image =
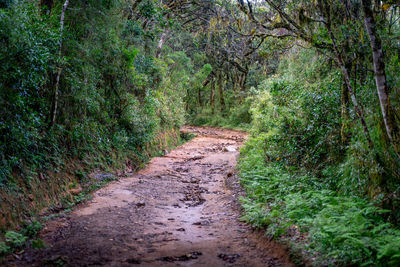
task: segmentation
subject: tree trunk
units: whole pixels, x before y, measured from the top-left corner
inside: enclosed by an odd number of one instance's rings
[[[225,103],[223,91],[223,78],[222,73],[219,73],[218,78],[218,88],[219,92],[220,108],[221,113],[224,109]]]
[[[380,104],[383,120],[386,130],[387,135],[396,152],[399,153],[400,151],[400,137],[399,128],[393,115],[391,106],[390,102],[389,89],[387,83],[383,50],[382,47],[381,40],[376,28],[376,24],[373,13],[371,9],[371,0],[363,0],[361,1],[364,14],[364,22],[368,33],[373,56],[373,61],[375,77],[376,86]]]
[[[158,43],[155,57],[158,58],[166,41],[168,38],[169,30],[165,30],[162,34],[160,39]]]
[[[202,86],[198,86],[198,103],[199,107],[202,107],[202,104],[201,91]]]
[[[341,135],[342,143],[343,145],[347,145],[349,141],[349,137],[350,137],[348,126],[349,122],[349,93],[348,88],[345,82],[344,81],[342,87],[341,102],[341,106],[342,104],[341,111],[342,118]]]
[[[365,120],[363,112],[358,102],[353,89],[348,71],[341,60],[339,58],[338,60],[339,64],[347,87],[355,110],[360,120],[366,138],[370,149],[374,149],[374,145],[371,138],[367,124]]]
[[[352,102],[356,113],[360,120],[363,130],[365,136],[367,140],[369,148],[371,149],[375,148],[371,138],[367,124],[365,120],[363,112],[358,102],[353,89],[351,82],[350,75],[348,69],[347,69],[340,50],[339,49],[336,42],[336,39],[332,31],[330,21],[330,16],[329,12],[326,12],[326,17],[327,21],[325,25],[332,42],[335,58],[336,63],[339,67],[341,71],[350,96]],[[317,2],[322,14],[324,14],[325,12],[323,5],[323,1],[321,0]]]
[[[210,88],[211,87],[210,99],[210,103],[212,111],[212,114],[216,113],[215,112],[215,81],[213,77],[212,79],[211,84]]]
[[[51,112],[51,116],[50,127],[54,126],[55,123],[59,97],[59,88],[60,78],[62,71],[62,67],[59,67],[58,70],[57,74],[55,87],[54,94],[52,111]],[[59,52],[58,50],[59,57],[61,60],[62,52],[63,34],[65,13],[69,3],[69,0],[66,0],[64,3],[60,19],[60,35]]]
[[[247,75],[248,73],[246,72],[244,73],[242,73],[241,76],[240,82],[239,87],[240,85],[240,91],[239,104],[242,104],[243,100],[243,96],[246,94],[244,94],[245,90],[245,86],[247,79]]]

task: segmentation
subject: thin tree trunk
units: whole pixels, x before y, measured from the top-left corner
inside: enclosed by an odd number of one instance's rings
[[[225,103],[223,91],[223,78],[222,73],[219,73],[218,78],[218,87],[219,93],[220,107],[220,111],[223,111],[224,109]]]
[[[52,109],[50,127],[54,126],[55,123],[59,97],[59,88],[60,78],[62,71],[62,67],[58,67],[58,69],[54,93],[53,105]],[[69,3],[69,0],[66,0],[64,3],[61,15],[60,22],[60,38],[59,49],[58,54],[60,59],[62,55],[62,47],[63,39],[62,41],[63,36],[64,22],[65,13]]]
[[[213,77],[212,79],[211,84],[210,88],[211,87],[210,99],[210,103],[212,111],[212,114],[216,113],[215,112],[215,81]]]
[[[373,57],[373,61],[375,77],[376,86],[380,104],[383,119],[386,130],[387,135],[397,154],[400,150],[400,137],[399,128],[392,113],[389,94],[389,89],[387,83],[383,50],[382,47],[381,40],[376,28],[376,24],[373,13],[371,9],[371,0],[363,0],[361,1],[364,14],[364,22],[369,36]]]
[[[155,57],[158,58],[166,41],[168,38],[169,30],[165,30],[162,34],[160,39],[158,43]]]
[[[244,94],[245,90],[245,86],[247,79],[247,77],[248,73],[246,72],[244,73],[242,73],[239,86],[240,86],[240,93],[239,104],[242,104],[243,100],[243,96],[246,94]]]
[[[374,149],[374,145],[371,138],[367,124],[365,120],[363,112],[358,102],[354,91],[352,86],[349,72],[342,57],[342,55],[337,45],[336,40],[331,28],[330,21],[330,15],[331,14],[327,13],[327,20],[326,24],[325,24],[332,42],[333,48],[335,55],[335,60],[341,71],[350,96],[352,102],[356,113],[360,120],[363,130],[364,134],[366,138],[370,149]],[[321,9],[323,15],[324,13],[322,0],[320,0],[318,3]]]
[[[201,91],[202,86],[198,86],[198,103],[199,107],[202,107],[202,104]]]
[[[347,143],[348,145],[349,137],[349,131],[348,127],[349,119],[349,93],[348,88],[345,82],[344,81],[342,86],[341,103],[342,104],[341,111],[342,119],[341,134],[342,144],[346,145]]]
[[[363,128],[363,130],[369,146],[372,150],[374,147],[374,145],[371,138],[367,124],[365,120],[363,112],[358,102],[351,84],[350,76],[347,69],[344,65],[343,61],[341,59],[340,54],[337,53],[338,58],[337,59],[347,87],[350,94],[350,97],[357,115],[358,115],[359,118]]]

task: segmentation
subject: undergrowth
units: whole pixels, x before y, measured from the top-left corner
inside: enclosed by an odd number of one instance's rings
[[[251,128],[251,119],[248,120],[244,117],[248,116],[241,113],[237,113],[236,109],[232,109],[232,111],[227,115],[221,112],[216,111],[213,113],[211,109],[205,108],[192,116],[188,116],[187,120],[190,125],[199,126],[221,127],[223,128],[236,130],[249,131]],[[244,108],[241,106],[239,107],[245,110],[242,112],[248,112],[248,107]]]
[[[3,260],[3,257],[8,254],[13,253],[17,251],[23,251],[23,250],[27,244],[34,249],[41,249],[49,246],[44,241],[37,237],[39,232],[42,228],[43,224],[33,219],[30,223],[25,224],[19,232],[11,231],[7,231],[4,237],[4,241],[0,241],[0,264]]]
[[[371,202],[359,197],[341,195],[336,192],[320,181],[316,177],[298,169],[290,168],[281,163],[279,157],[269,162],[264,160],[264,152],[261,148],[266,137],[262,134],[250,139],[242,150],[239,165],[241,181],[248,195],[240,200],[246,212],[242,219],[256,227],[266,229],[266,234],[277,239],[285,242],[293,249],[302,254],[298,256],[313,260],[313,265],[320,266],[347,266],[351,265],[362,266],[400,266],[400,230],[386,221],[384,215],[387,211],[376,206]]]
[[[5,231],[3,235],[0,231],[0,263],[4,260],[6,256],[12,253],[18,253],[23,251],[26,247],[30,247],[34,249],[41,249],[49,246],[37,236],[42,228],[45,222],[70,212],[76,205],[92,198],[91,193],[103,187],[111,182],[119,179],[119,177],[111,173],[112,169],[122,168],[116,158],[108,166],[106,161],[101,154],[98,163],[103,166],[100,168],[108,172],[99,172],[100,178],[92,177],[91,173],[97,165],[93,162],[87,161],[87,166],[83,165],[73,170],[73,174],[76,179],[73,183],[69,184],[68,189],[71,190],[81,187],[81,190],[76,193],[68,194],[59,201],[48,207],[46,212],[41,215],[36,215],[30,219],[30,221],[22,224],[17,229]],[[161,150],[170,149],[183,144],[193,139],[196,135],[189,133],[184,133],[169,132],[160,136],[147,150],[143,157],[141,166],[134,166],[135,168],[143,166],[152,157],[164,154]]]

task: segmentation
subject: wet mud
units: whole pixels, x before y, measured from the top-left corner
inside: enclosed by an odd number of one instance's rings
[[[39,236],[51,246],[39,251],[27,249],[11,266],[201,266],[295,266],[290,262],[287,252],[280,245],[270,241],[240,220],[240,205],[237,200],[242,193],[235,170],[240,148],[247,135],[243,132],[203,127],[183,127],[182,131],[196,133],[197,137],[161,157],[153,158],[146,168],[110,184],[94,193],[93,199],[79,206],[72,212],[62,217],[49,221]]]

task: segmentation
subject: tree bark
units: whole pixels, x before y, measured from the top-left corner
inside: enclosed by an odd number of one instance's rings
[[[343,76],[352,102],[357,115],[359,118],[366,138],[370,149],[374,149],[374,145],[371,138],[367,124],[365,120],[363,112],[358,102],[353,89],[351,82],[350,76],[347,68],[346,68],[339,52],[336,45],[336,41],[332,35],[332,40],[335,47],[336,52],[335,53],[337,62],[341,70]]]
[[[371,8],[371,0],[361,0],[364,16],[364,22],[369,36],[370,44],[372,51],[373,59],[374,71],[376,86],[380,104],[383,120],[386,130],[387,135],[391,143],[395,149],[396,153],[400,153],[400,137],[399,128],[393,115],[391,106],[390,102],[389,89],[387,83],[383,49],[382,48],[381,40],[376,28],[376,24],[373,12]]]
[[[60,78],[62,71],[62,67],[58,67],[58,70],[56,80],[55,88],[54,92],[53,105],[51,114],[51,118],[50,127],[54,126],[55,123],[59,97],[59,88]],[[60,22],[60,39],[58,55],[61,60],[62,52],[62,47],[63,39],[62,41],[63,36],[64,22],[65,13],[69,3],[69,0],[66,0],[64,3],[61,15]]]
[[[162,34],[160,39],[158,43],[155,57],[158,58],[166,41],[168,38],[169,30],[165,30]]]
[[[223,78],[222,73],[219,73],[218,82],[219,99],[220,101],[220,111],[222,112],[224,109],[225,103],[223,89]]]
[[[339,48],[338,47],[335,36],[331,28],[331,15],[329,9],[325,9],[325,2],[322,0],[318,0],[318,6],[322,15],[326,18],[325,25],[327,30],[330,38],[332,42],[333,51],[335,55],[335,61],[337,65],[340,69],[342,74],[350,96],[352,102],[356,113],[360,120],[363,130],[365,136],[367,140],[369,148],[371,149],[375,148],[371,138],[367,124],[364,117],[363,111],[357,100],[355,93],[351,84],[351,80],[350,76],[349,71],[345,64],[345,61]]]
[[[198,103],[199,107],[202,107],[203,106],[201,94],[201,90],[202,86],[198,86]]]
[[[239,104],[242,104],[243,100],[243,96],[245,95],[245,85],[247,81],[248,72],[247,71],[247,66],[246,68],[246,72],[242,73],[241,76],[240,82],[239,87],[240,85],[240,91]]]
[[[212,108],[212,114],[216,113],[215,112],[215,82],[214,77],[211,82],[211,86],[209,87],[211,87],[210,100],[211,110]]]
[[[342,118],[341,135],[342,143],[343,145],[347,145],[349,141],[349,131],[348,127],[349,121],[349,93],[348,88],[345,82],[344,81],[342,86],[341,101],[341,106],[342,104],[341,111]]]

